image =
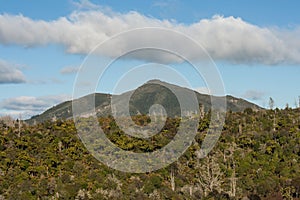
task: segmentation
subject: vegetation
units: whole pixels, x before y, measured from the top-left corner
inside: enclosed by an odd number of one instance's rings
[[[132,95],[129,102],[130,112],[132,115],[139,114],[147,114],[151,106],[155,104],[159,104],[163,106],[169,116],[181,116],[179,103],[174,93],[181,94],[185,94],[185,101],[190,103],[191,99],[187,94],[193,91],[192,90],[156,80],[152,80],[133,91],[126,92],[120,95],[114,95],[98,93],[88,95],[77,99],[83,109],[82,113],[85,113],[91,102],[95,102],[95,109],[99,117],[112,115],[110,103],[113,96],[118,104],[123,105],[125,104],[129,95]],[[70,119],[73,117],[72,108],[72,101],[66,101],[49,109],[42,114],[34,116],[30,119],[26,120],[27,123],[32,124],[43,122],[47,120],[58,119]],[[228,110],[232,110],[234,112],[242,112],[247,108],[251,108],[254,110],[261,110],[262,108],[243,99],[236,98],[232,96],[226,96],[226,102]],[[194,92],[198,101],[207,113],[211,107],[211,96],[206,94],[201,94],[195,91]],[[218,99],[222,99],[224,97],[215,97]]]
[[[267,110],[255,111],[249,108],[241,112],[228,112],[222,134],[217,144],[207,158],[200,159],[199,150],[209,125],[209,112],[200,120],[198,132],[192,145],[178,161],[165,168],[151,173],[139,174],[120,172],[107,167],[92,157],[78,137],[73,121],[69,120],[46,121],[32,126],[7,120],[0,120],[0,199],[243,199],[300,199],[300,110],[287,108],[283,110]],[[168,143],[175,136],[180,119],[169,119],[160,133],[147,140],[134,138],[125,135],[117,126],[112,117],[100,117],[99,123],[110,140],[118,146],[128,151],[143,152],[154,151]],[[142,125],[149,123],[149,118],[144,115],[132,117],[137,124]]]

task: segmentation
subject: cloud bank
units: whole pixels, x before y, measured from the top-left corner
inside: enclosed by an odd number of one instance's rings
[[[15,65],[0,59],[0,84],[15,83],[22,83],[26,82],[24,74],[19,70],[17,69]]]
[[[35,97],[31,96],[21,96],[13,98],[9,98],[4,100],[0,103],[0,115],[9,115],[15,118],[18,118],[20,114],[23,118],[27,118],[37,114],[39,114],[49,108],[59,103],[63,102],[67,100],[70,100],[71,97],[67,95],[52,95],[50,96]]]
[[[53,21],[35,20],[22,15],[14,15],[4,14],[0,15],[0,44],[5,45],[20,45],[26,47],[33,47],[39,45],[56,44],[63,45],[68,53],[83,54],[87,54],[98,44],[108,39],[114,35],[127,30],[146,27],[162,27],[181,32],[191,37],[206,49],[213,59],[232,63],[243,64],[265,64],[269,65],[284,64],[300,64],[300,29],[288,30],[284,30],[277,28],[261,27],[245,22],[241,18],[231,17],[215,16],[210,19],[203,19],[196,23],[190,24],[182,24],[172,20],[161,20],[151,17],[145,16],[137,12],[119,13],[111,11],[97,9],[84,11],[80,10],[75,11],[68,16],[59,18]],[[137,35],[111,47],[106,50],[105,56],[115,56],[119,49],[126,49],[132,46],[136,39],[140,39],[147,38],[159,44],[168,42],[173,44],[181,41],[172,41],[172,38],[167,38],[151,34],[146,35]],[[135,59],[143,59],[149,61],[153,61],[153,55],[141,54],[135,54]],[[165,62],[178,62],[171,55]],[[189,54],[193,54],[194,49],[186,47]],[[184,47],[184,43],[177,45]],[[193,58],[197,59],[194,55]]]

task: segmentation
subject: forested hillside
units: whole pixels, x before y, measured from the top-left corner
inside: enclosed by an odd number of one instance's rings
[[[105,117],[112,115],[111,106],[111,101],[113,97],[116,104],[125,105],[130,96],[129,107],[130,112],[132,115],[139,114],[147,114],[151,106],[155,104],[159,104],[163,106],[168,114],[168,116],[181,116],[179,103],[176,96],[170,89],[174,91],[178,94],[185,94],[184,97],[187,102],[191,101],[190,95],[194,93],[199,103],[206,112],[211,108],[211,97],[207,94],[201,94],[193,90],[157,80],[150,80],[135,90],[126,92],[119,95],[115,95],[99,93],[90,94],[73,101],[76,102],[80,102],[80,107],[84,108],[83,112],[90,113],[86,109],[87,105],[94,103],[97,116],[101,117]],[[55,106],[38,115],[32,117],[25,122],[32,124],[54,119],[69,119],[73,117],[72,101],[66,101]],[[262,110],[262,108],[253,103],[247,101],[243,99],[227,95],[226,97],[213,97],[216,99],[224,99],[226,101],[227,109],[234,112],[243,111],[247,108],[250,108],[254,110]]]
[[[198,159],[199,149],[208,129],[210,116],[209,111],[199,122],[198,132],[192,145],[178,161],[165,168],[154,172],[141,174],[125,173],[111,169],[102,164],[90,155],[78,137],[73,121],[47,121],[32,126],[3,119],[0,124],[0,199],[144,199],[252,199],[300,199],[300,109],[283,109],[255,111],[247,109],[243,112],[228,112],[222,134],[217,144],[207,158]],[[138,139],[130,137],[120,131],[111,117],[101,117],[99,122],[108,138],[118,146],[129,151],[142,152],[153,151],[167,144],[176,133],[178,123],[181,119],[168,119],[162,132],[149,139]],[[146,116],[140,115],[132,118],[140,125],[147,124],[150,119]]]

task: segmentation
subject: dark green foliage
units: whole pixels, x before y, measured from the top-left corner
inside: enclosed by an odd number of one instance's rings
[[[203,159],[198,160],[196,154],[200,147],[209,126],[210,113],[207,113],[199,123],[198,133],[193,144],[178,161],[164,169],[145,174],[133,174],[116,171],[107,167],[92,157],[78,138],[74,124],[69,120],[59,120],[55,122],[46,121],[42,123],[31,126],[23,124],[20,137],[18,137],[18,128],[13,126],[0,126],[0,195],[6,199],[145,199],[240,199],[244,197],[251,199],[300,199],[300,109],[294,109],[259,111],[247,109],[243,112],[228,112],[222,135],[210,155],[214,157],[222,173],[222,182],[220,190],[213,190],[206,194],[199,182],[198,178],[203,174],[199,170],[205,163]],[[120,130],[112,117],[100,117],[99,123],[107,136],[114,144],[125,150],[139,152],[150,152],[160,148],[167,144],[176,134],[180,119],[168,118],[165,126],[160,133],[148,139],[140,139],[128,136]],[[150,122],[146,115],[132,116],[136,124],[142,126]],[[236,178],[236,192],[234,196],[230,191],[233,178]],[[174,175],[175,189],[172,191],[170,174],[172,169]]]
[[[149,194],[151,193],[156,189],[160,188],[162,183],[162,179],[161,177],[156,175],[151,175],[153,176],[150,176],[144,185],[144,188],[143,189],[145,193]]]

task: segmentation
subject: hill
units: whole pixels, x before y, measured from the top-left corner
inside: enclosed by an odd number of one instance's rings
[[[283,109],[254,111],[248,108],[243,112],[228,112],[222,134],[214,148],[206,158],[200,159],[198,152],[208,130],[210,114],[206,113],[203,119],[199,121],[199,127],[193,143],[190,147],[176,162],[162,169],[148,173],[126,173],[111,169],[94,158],[85,147],[77,134],[73,120],[67,120],[47,121],[30,126],[24,123],[19,129],[18,123],[7,124],[0,119],[0,199],[106,199],[141,199],[150,200],[155,199],[228,200],[241,199],[260,200],[292,199],[299,200],[300,196],[300,109]],[[143,153],[154,151],[165,146],[176,133],[176,127],[179,119],[168,119],[162,131],[149,139],[131,137],[121,131],[112,117],[100,117],[99,122],[109,140],[115,145],[124,150]],[[141,115],[133,117],[139,125],[147,123],[147,117]]]
[[[116,100],[117,104],[123,105],[125,104],[125,100],[130,98],[129,104],[130,114],[148,114],[150,107],[154,104],[159,104],[164,107],[168,115],[172,117],[176,116],[180,116],[180,106],[178,100],[173,92],[180,94],[191,94],[192,92],[195,94],[199,104],[203,106],[205,112],[211,108],[211,99],[210,95],[202,94],[192,90],[157,80],[151,80],[141,86],[133,91],[126,92],[120,95],[116,95],[97,93],[88,95],[76,100],[80,102],[82,105],[86,105],[91,99],[95,99],[95,109],[98,116],[108,116],[112,114],[110,105],[112,96]],[[49,109],[43,113],[35,116],[34,116],[26,121],[31,124],[34,122],[41,122],[54,119],[68,119],[72,117],[72,101],[67,101]],[[245,100],[231,96],[226,96],[227,111],[228,110],[235,112],[240,112],[248,108],[255,110],[261,110],[262,108]],[[189,102],[191,100],[189,95],[182,95],[185,101]],[[216,97],[220,99],[225,97]],[[89,111],[81,111],[87,113]]]

